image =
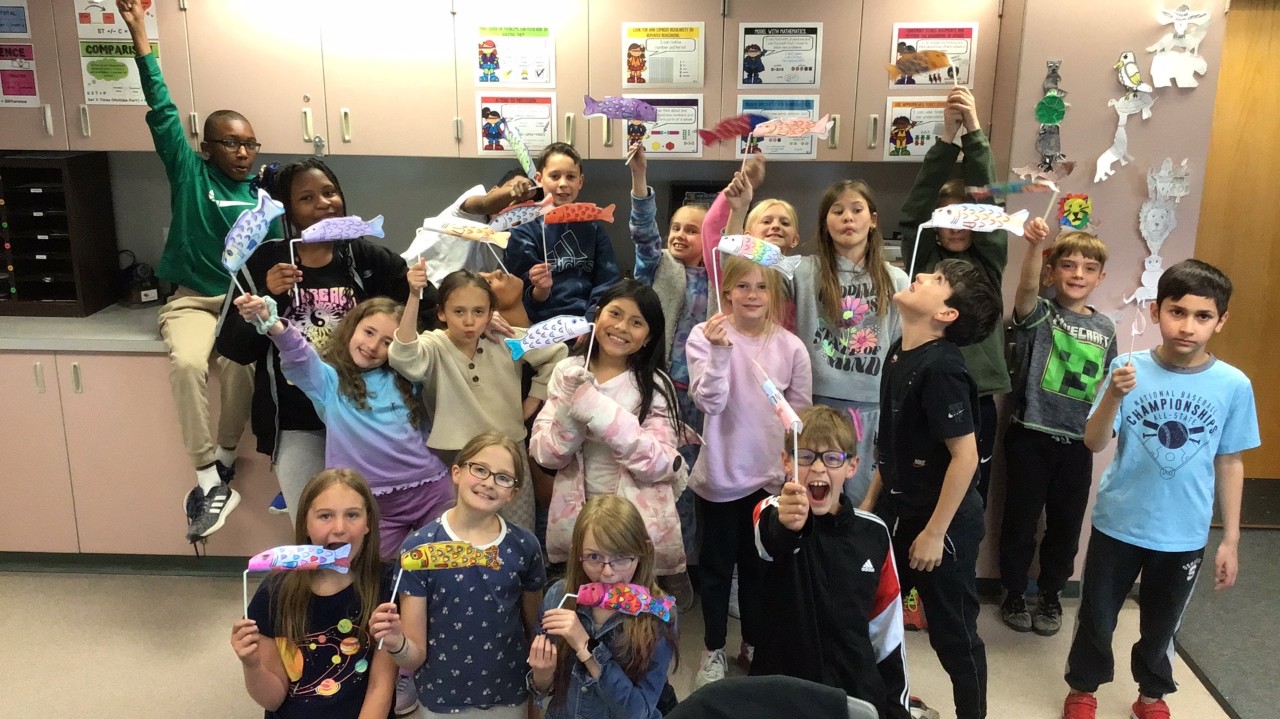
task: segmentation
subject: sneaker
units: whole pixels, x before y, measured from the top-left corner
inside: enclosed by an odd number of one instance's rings
[[[416,685],[412,675],[406,674],[399,674],[396,683],[394,716],[401,717],[412,715],[417,711],[419,705]]]
[[[922,602],[916,588],[912,588],[908,594],[903,600],[904,618],[904,625],[905,629],[915,631],[927,631],[927,622],[923,611]]]
[[[743,641],[740,645],[740,650],[735,662],[743,669],[749,672],[752,663],[754,658],[754,646]]]
[[[940,719],[940,715],[938,711],[929,707],[923,700],[915,696],[909,696],[909,709],[912,719]]]
[[[211,535],[222,527],[227,516],[238,506],[240,494],[225,484],[220,484],[200,498],[197,513],[187,531],[187,540],[193,543]]]
[[[1170,719],[1171,715],[1168,706],[1161,698],[1151,703],[1144,703],[1141,694],[1131,707],[1131,719]]]
[[[199,485],[196,485],[187,493],[184,499],[184,510],[187,522],[188,530],[197,518],[199,516],[201,499],[203,498],[203,492]]]
[[[698,597],[694,589],[688,571],[677,574],[659,577],[659,586],[675,599],[678,611],[682,613],[689,611],[696,606]]]
[[[695,688],[700,688],[708,684],[724,679],[727,669],[727,660],[723,648],[711,651],[705,651],[695,680]]]
[[[277,493],[271,502],[268,507],[268,514],[283,515],[289,514],[286,503],[282,493]]]
[[[1065,698],[1062,719],[1096,719],[1097,702],[1093,694],[1072,692]]]
[[[1024,595],[1018,592],[1008,591],[1000,609],[1001,617],[1006,626],[1018,632],[1030,632],[1033,628],[1033,621],[1027,606]]]
[[[1033,629],[1039,636],[1053,636],[1060,630],[1062,610],[1058,593],[1041,593],[1037,607],[1032,619]]]

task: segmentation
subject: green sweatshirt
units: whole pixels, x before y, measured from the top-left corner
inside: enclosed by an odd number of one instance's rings
[[[902,209],[900,222],[904,235],[902,254],[904,266],[911,267],[913,247],[918,226],[930,219],[938,201],[938,194],[943,184],[950,179],[952,168],[963,149],[963,179],[966,186],[983,186],[993,182],[995,173],[993,156],[984,131],[974,130],[962,136],[962,148],[939,139],[928,151],[910,194]],[[942,259],[958,258],[972,262],[983,271],[999,293],[1002,287],[1003,274],[1007,264],[1007,234],[1003,230],[987,233],[972,232],[972,244],[965,250],[958,253],[948,251],[938,244],[936,230],[929,228],[924,230],[919,242],[919,256],[915,264],[915,272],[928,272]],[[1010,393],[1011,385],[1005,355],[1003,325],[1000,321],[992,333],[979,343],[961,348],[967,368],[977,384],[980,395]]]
[[[164,165],[170,187],[172,216],[165,248],[158,269],[159,277],[207,296],[225,295],[231,280],[221,261],[226,235],[241,212],[256,205],[256,195],[250,191],[250,183],[233,180],[211,165],[189,146],[178,110],[172,101],[153,53],[136,58],[144,94],[150,110],[146,116],[156,150]],[[279,225],[276,221],[268,237],[280,237]]]

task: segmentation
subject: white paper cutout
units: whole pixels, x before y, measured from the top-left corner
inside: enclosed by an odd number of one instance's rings
[[[1158,18],[1161,24],[1174,26],[1154,44],[1146,48],[1147,52],[1155,53],[1151,67],[1151,78],[1154,87],[1167,87],[1174,83],[1179,87],[1198,87],[1195,75],[1204,75],[1207,71],[1207,60],[1198,54],[1198,49],[1205,36],[1209,15],[1208,11],[1193,11],[1185,4],[1171,11],[1163,9],[1159,11]]]
[[[1144,270],[1141,275],[1141,286],[1137,288],[1131,296],[1124,299],[1124,303],[1137,302],[1140,307],[1156,299],[1158,282],[1163,273],[1162,258],[1154,254],[1144,258]]]
[[[1141,113],[1143,120],[1149,119],[1152,114],[1151,108],[1156,98],[1152,93],[1144,92],[1136,92],[1127,95],[1122,98],[1109,100],[1108,105],[1116,110],[1119,116],[1118,125],[1125,126],[1129,115]]]
[[[1190,181],[1188,165],[1189,160],[1185,158],[1175,170],[1172,158],[1166,158],[1158,170],[1152,170],[1148,172],[1148,185],[1149,195],[1153,197],[1170,198],[1179,203],[1181,198],[1190,193]]]
[[[1135,54],[1131,51],[1125,51],[1119,57],[1118,62],[1113,66],[1118,70],[1117,79],[1131,94],[1135,92],[1151,92],[1151,86],[1142,80],[1141,71],[1137,63]]]
[[[1103,182],[1114,174],[1114,165],[1117,161],[1123,166],[1128,164],[1133,158],[1127,152],[1128,141],[1126,127],[1128,116],[1141,113],[1143,120],[1150,119],[1155,98],[1151,86],[1143,82],[1133,52],[1127,51],[1122,53],[1114,67],[1118,72],[1117,79],[1127,91],[1121,98],[1109,100],[1107,104],[1117,112],[1117,130],[1114,136],[1112,145],[1101,154],[1096,161],[1094,183]]]
[[[1096,162],[1094,182],[1099,183],[1104,181],[1114,174],[1113,164],[1118,161],[1124,167],[1134,158],[1127,154],[1127,132],[1122,122],[1117,128],[1112,145],[1100,155]]]
[[[1207,62],[1203,56],[1186,52],[1172,51],[1158,53],[1153,57],[1151,67],[1151,77],[1154,88],[1168,87],[1174,84],[1181,88],[1198,87],[1198,81],[1194,76],[1206,74],[1208,67]]]

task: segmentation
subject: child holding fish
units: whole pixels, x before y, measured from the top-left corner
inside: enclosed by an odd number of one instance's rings
[[[523,491],[527,474],[523,449],[501,432],[487,432],[470,439],[458,452],[450,473],[458,496],[455,506],[403,542],[403,566],[414,568],[403,575],[399,609],[393,601],[379,605],[370,622],[374,638],[381,641],[398,666],[413,672],[418,698],[429,717],[454,716],[494,719],[528,719],[525,660],[535,628],[546,577],[539,543],[529,530],[506,522],[498,513]],[[398,709],[398,713],[412,713],[414,703]]]
[[[657,719],[663,715],[660,706],[668,670],[678,659],[677,614],[656,581],[656,557],[644,521],[636,507],[622,497],[607,495],[589,499],[574,523],[569,566],[565,578],[551,585],[542,603],[541,628],[528,653],[528,685],[549,719]]]
[[[274,573],[261,583],[249,604],[246,617],[233,622],[231,644],[241,663],[247,693],[270,716],[321,716],[348,719],[389,716],[395,685],[395,663],[388,652],[376,650],[370,626],[373,611],[387,591],[379,558],[380,532],[376,502],[368,485],[357,471],[350,469],[326,469],[310,480],[301,493],[295,525],[295,541],[300,545],[317,545],[324,555],[347,553],[348,566],[323,560],[318,567],[270,566]]]

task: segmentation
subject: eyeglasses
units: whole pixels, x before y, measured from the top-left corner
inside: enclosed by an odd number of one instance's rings
[[[825,467],[835,469],[842,467],[850,457],[849,453],[837,451],[827,451],[820,453],[805,449],[799,449],[797,458],[800,465],[808,467],[811,466],[820,459]]]
[[[503,488],[513,488],[517,485],[518,481],[515,477],[507,474],[494,472],[486,466],[472,462],[467,462],[465,465],[473,477],[482,481],[492,477],[497,486]]]
[[[617,572],[625,572],[631,569],[637,561],[637,557],[633,556],[616,557],[607,560],[604,555],[593,553],[581,555],[580,560],[585,567],[594,571],[600,571],[606,566],[610,567]]]
[[[262,147],[261,143],[254,141],[242,141],[229,137],[218,140],[206,140],[210,143],[219,145],[232,152],[237,151],[241,146],[250,152],[256,152]]]

